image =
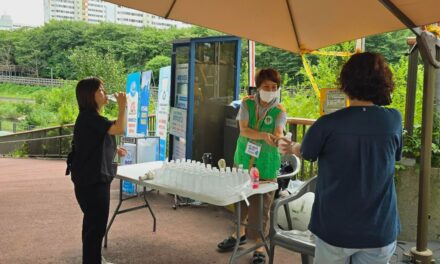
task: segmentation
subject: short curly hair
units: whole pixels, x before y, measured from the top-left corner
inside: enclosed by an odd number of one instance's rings
[[[371,101],[377,105],[388,105],[392,103],[391,94],[394,89],[393,77],[390,69],[384,59],[383,56],[377,53],[367,52],[355,54],[344,64],[339,78],[340,88],[349,98],[366,101]]]
[[[278,88],[280,87],[281,81],[281,77],[280,73],[276,70],[272,68],[265,68],[258,71],[258,72],[255,78],[256,86],[257,88],[261,86],[264,81],[268,80],[273,82],[276,83]]]

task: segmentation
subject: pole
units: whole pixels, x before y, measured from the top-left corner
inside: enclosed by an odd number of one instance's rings
[[[412,46],[409,52],[407,84],[406,102],[405,109],[405,116],[404,127],[408,134],[408,136],[413,136],[414,120],[415,107],[416,89],[417,79],[418,61],[418,57],[419,53],[416,44],[415,38],[407,38],[407,44]]]
[[[424,76],[423,103],[422,118],[422,143],[420,165],[419,192],[418,203],[417,234],[417,242],[416,247],[411,249],[411,252],[414,258],[414,263],[429,264],[432,260],[432,251],[428,249],[428,221],[430,190],[431,159],[432,143],[433,112],[434,104],[435,67],[428,62],[425,62],[424,67],[425,71]]]
[[[249,40],[248,43],[248,82],[250,87],[255,87],[255,42],[251,40]]]
[[[420,162],[419,194],[418,203],[417,247],[411,249],[411,254],[413,257],[413,263],[430,264],[433,260],[432,255],[432,251],[427,248],[428,244],[428,216],[430,192],[431,157],[432,145],[432,138],[434,99],[436,68],[440,68],[440,40],[430,33],[418,29],[409,17],[405,14],[390,0],[379,0],[391,13],[411,30],[417,36],[417,42],[424,64],[424,79],[423,98],[422,121],[422,144]]]
[[[355,51],[358,52],[364,52],[365,50],[365,38],[360,38],[362,39],[358,39],[356,40]]]

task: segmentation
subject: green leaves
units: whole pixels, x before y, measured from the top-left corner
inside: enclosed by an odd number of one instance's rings
[[[171,65],[171,59],[169,56],[159,55],[149,61],[145,64],[144,69],[152,70],[153,72],[153,83],[156,85],[154,86],[158,86],[159,74],[160,68]]]
[[[103,55],[91,48],[82,48],[82,47],[74,50],[69,57],[73,70],[78,80],[91,76],[95,76],[100,78],[104,81],[107,92],[112,93],[118,91],[125,91],[125,85],[126,71],[122,62],[115,59],[113,53],[109,52]]]
[[[397,64],[402,57],[404,57],[409,47],[406,43],[406,38],[412,36],[412,33],[408,30],[403,30],[394,32],[375,35],[366,38],[366,44],[365,42],[366,50],[368,51],[381,53],[390,64]]]

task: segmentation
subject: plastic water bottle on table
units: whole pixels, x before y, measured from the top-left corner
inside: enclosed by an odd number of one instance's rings
[[[252,189],[258,189],[259,187],[259,171],[254,164],[250,171],[251,182],[252,184]]]

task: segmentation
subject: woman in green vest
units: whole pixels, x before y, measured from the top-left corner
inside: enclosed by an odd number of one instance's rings
[[[280,157],[275,143],[275,139],[283,136],[283,130],[286,124],[286,112],[279,103],[279,88],[281,79],[280,75],[276,70],[268,68],[260,70],[256,76],[257,94],[243,99],[237,118],[240,128],[240,135],[237,141],[237,145],[234,157],[235,166],[241,166],[245,169],[249,170],[254,166],[259,170],[260,176],[260,181],[276,181],[277,173],[280,167]],[[258,218],[258,196],[250,196],[249,201],[251,206],[249,208],[242,202],[241,209],[241,219],[245,222],[256,222]],[[263,199],[263,231],[266,236],[268,232],[269,222],[269,213],[275,192],[265,193]],[[220,251],[228,251],[233,249],[238,235],[235,233],[217,245]],[[256,264],[261,264],[265,263],[264,246],[255,251],[251,263]],[[247,240],[245,227],[241,226],[239,235],[240,245],[245,244]],[[257,242],[261,242],[261,239],[257,238]]]

